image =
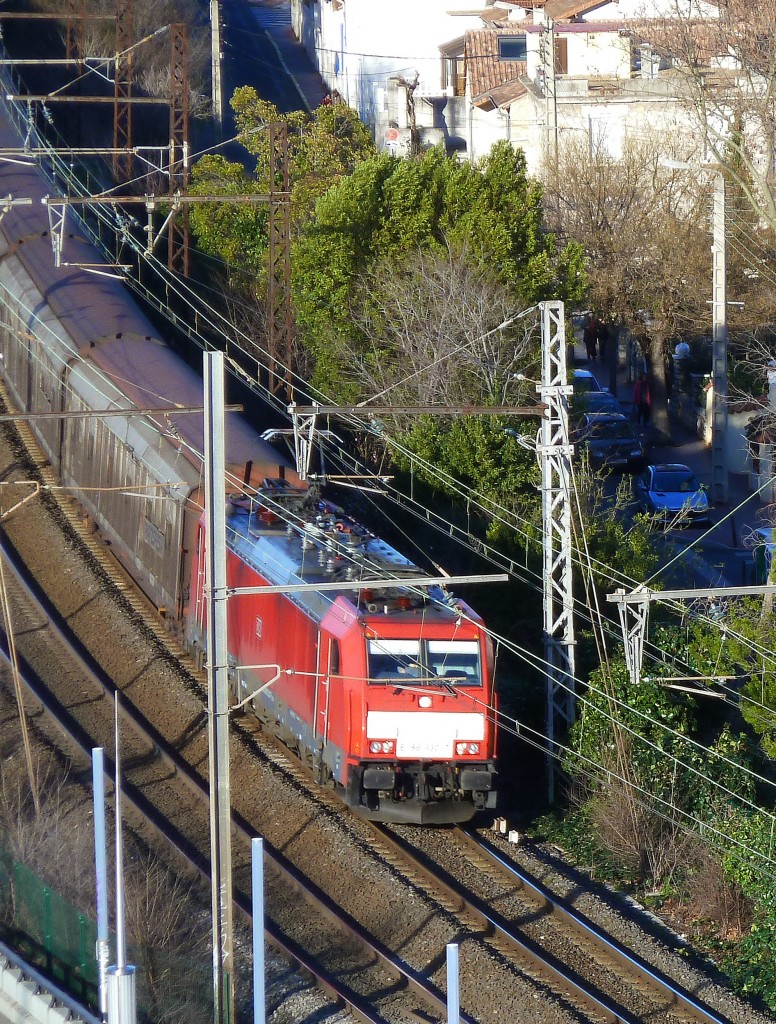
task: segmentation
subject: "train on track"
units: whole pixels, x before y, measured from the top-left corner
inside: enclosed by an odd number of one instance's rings
[[[227,529],[229,587],[342,581],[342,591],[237,596],[228,603],[230,676],[237,704],[250,708],[303,755],[319,782],[333,784],[356,812],[377,820],[444,822],[467,820],[479,809],[496,806],[494,655],[481,621],[466,604],[437,587],[420,590],[401,585],[401,577],[420,573],[417,567],[298,479],[295,469],[241,417],[228,413],[226,435],[227,488],[232,494]],[[12,410],[22,413],[60,479],[111,545],[112,551],[201,662],[204,657],[203,417],[185,410],[203,407],[203,381],[170,347],[74,221],[66,239],[62,265],[55,265],[47,206],[41,201],[53,188],[35,161],[0,159],[0,195],[10,197],[0,218],[0,371]],[[0,148],[9,150],[22,144],[0,102]],[[369,580],[387,576],[398,583],[390,589],[369,588]]]

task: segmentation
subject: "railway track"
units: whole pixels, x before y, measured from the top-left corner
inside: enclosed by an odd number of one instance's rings
[[[506,953],[514,949],[539,974],[547,974],[554,985],[567,988],[587,1007],[592,1016],[618,1024],[633,1024],[645,1020],[680,1021],[695,1024],[725,1024],[726,1019],[587,919],[471,829],[457,828],[433,831],[381,825],[380,832],[398,860],[412,861],[411,876],[445,892],[450,910],[471,921],[473,926],[490,935],[495,946]]]
[[[538,897],[486,848],[448,829],[409,829],[413,843],[397,830],[390,835],[346,814],[334,795],[318,790],[292,755],[267,741],[249,715],[235,725],[232,750],[235,815],[235,894],[241,913],[249,912],[249,838],[262,833],[271,864],[267,872],[268,936],[298,961],[359,1020],[392,1022],[444,1020],[444,943],[457,940],[461,948],[461,1004],[468,1017],[487,1024],[511,1017],[550,1024],[595,1021],[720,1024],[730,1019],[686,1002],[659,978],[646,978],[601,948],[601,939],[549,913],[546,892]],[[153,637],[170,644],[163,627],[147,628],[140,655],[124,657],[123,763],[135,805],[132,824],[156,847],[162,834],[175,851],[179,867],[207,877],[206,737],[202,684],[182,671],[175,655],[153,647]],[[72,639],[64,626],[57,653],[42,659],[55,666],[57,694],[46,717],[59,716],[70,737],[69,752],[78,761],[94,745],[113,747],[112,678],[90,663],[70,666]],[[128,603],[134,589],[72,506],[67,516],[99,572],[100,584],[67,605],[68,625],[77,625],[91,605],[104,600],[118,574],[122,604],[131,610],[133,633],[149,610],[141,596]],[[18,624],[25,643],[56,621],[56,612],[33,602],[34,595],[14,600],[26,609]],[[177,690],[164,693],[176,714],[164,718],[159,687],[170,687],[173,663]],[[22,651],[31,676],[39,675],[39,656]],[[106,619],[103,609],[83,627],[89,634]],[[19,538],[27,538],[28,527],[19,525]],[[160,683],[153,671],[168,670]],[[45,692],[36,697],[42,710]],[[552,947],[548,932],[557,933]]]
[[[444,993],[389,950],[307,880],[271,844],[267,844],[267,903],[276,917],[267,924],[267,938],[296,961],[359,1020],[374,1022],[408,1019],[444,1019]],[[127,798],[143,830],[153,829],[174,851],[180,866],[205,880],[209,878],[206,854],[208,830],[207,786],[203,777],[130,705],[122,701],[121,734]],[[632,1024],[641,1019],[558,963],[558,959],[457,888],[440,880],[439,873],[411,854],[411,843],[398,841],[388,830],[369,827],[375,834],[375,852],[439,907],[437,911],[454,917],[459,927],[492,950],[504,963],[531,977],[537,986],[573,1007],[583,1019]],[[73,747],[86,759],[94,745],[111,746],[113,684],[83,654],[73,650],[68,628],[24,581],[24,571],[9,550],[1,553],[14,572],[14,605],[22,640],[20,651],[27,647],[24,637],[57,649],[58,676],[80,678],[80,708],[89,708],[88,723],[81,720],[76,709],[65,707],[30,663],[25,662],[25,684],[46,715],[65,733],[73,756]],[[238,817],[235,821],[235,903],[243,917],[250,919],[250,894],[245,884],[249,875],[251,827]],[[434,830],[435,839],[454,837],[459,849],[465,841],[469,863],[476,855],[478,875],[493,878],[495,861],[483,872],[484,848],[460,830]],[[291,755],[279,755],[300,783],[307,784],[302,771]],[[720,1024],[719,1018],[665,1016],[666,1022],[678,1019]],[[341,808],[324,794],[332,812]],[[323,952],[317,957],[305,951],[313,947]],[[174,816],[168,812],[170,798],[176,807]],[[462,1014],[462,1023],[475,1019]],[[391,992],[387,1000],[376,995]]]
[[[371,1023],[402,1019],[407,1012],[428,1019],[445,1015],[445,996],[372,938],[303,877],[271,844],[265,844],[267,899],[276,916],[265,924],[267,938],[308,973],[358,1020]],[[132,706],[122,701],[119,711],[126,800],[145,830],[151,829],[174,849],[179,865],[208,882],[210,877],[206,854],[208,834],[208,789],[206,781]],[[21,641],[17,649],[28,647],[23,638],[34,637],[35,646],[54,646],[59,673],[81,678],[82,705],[91,707],[88,725],[72,707],[66,708],[26,658],[22,678],[25,687],[48,718],[66,735],[71,756],[76,752],[87,760],[94,745],[112,746],[109,726],[114,685],[83,654],[72,649],[72,636],[56,614],[29,585],[12,552],[0,545],[0,555],[14,575],[10,583]],[[235,904],[242,917],[251,922],[250,893],[239,883],[249,877],[251,839],[256,832],[245,821],[235,818]],[[172,820],[160,805],[159,794],[173,787],[178,810]],[[103,706],[104,715],[93,716],[94,704]],[[403,1002],[399,1016],[388,1002]],[[7,638],[3,636],[2,653],[7,658]],[[389,998],[376,998],[376,993],[392,992]],[[298,922],[303,918],[307,922],[300,933]],[[311,947],[319,949],[318,956],[306,951]],[[101,727],[94,728],[96,718],[103,719]],[[308,908],[300,915],[300,905]]]

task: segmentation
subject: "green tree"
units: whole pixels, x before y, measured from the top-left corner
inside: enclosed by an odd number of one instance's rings
[[[316,384],[337,397],[355,397],[348,367],[364,358],[374,339],[363,326],[371,311],[365,293],[379,306],[382,283],[392,274],[405,274],[424,252],[451,258],[488,274],[508,292],[516,313],[544,298],[578,299],[584,290],[581,247],[571,243],[559,251],[553,236],[543,230],[541,217],[542,197],[541,187],[527,175],[524,156],[502,142],[476,167],[448,158],[440,149],[428,151],[415,161],[401,160],[384,154],[364,161],[320,198],[313,216],[295,246],[292,283],[297,320],[305,343],[316,359]],[[365,312],[356,322],[352,313],[356,304]]]
[[[221,156],[206,155],[194,165],[190,192],[199,195],[268,195],[273,172],[269,125],[282,123],[288,127],[288,155],[293,233],[309,217],[316,200],[342,176],[350,173],[360,161],[374,154],[375,148],[369,132],[351,109],[343,105],[321,106],[310,114],[300,111],[282,115],[273,104],[259,98],[254,89],[246,86],[236,90],[231,101],[243,146],[255,159],[253,173],[241,163],[228,161]],[[266,204],[196,204],[191,210],[191,224],[199,245],[206,253],[224,261],[234,274],[254,279],[265,270],[268,212]],[[276,177],[275,187],[280,189],[282,182]]]

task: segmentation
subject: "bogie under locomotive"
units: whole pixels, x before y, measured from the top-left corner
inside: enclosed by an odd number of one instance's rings
[[[235,595],[228,603],[229,652],[235,698],[244,702],[308,760],[318,781],[334,783],[349,806],[367,818],[392,821],[447,822],[468,820],[478,809],[495,807],[495,739],[492,647],[479,618],[467,605],[436,587],[414,590],[398,584],[389,590],[371,588],[368,578],[419,575],[419,568],[314,492],[269,480],[256,496],[231,502],[227,528],[227,577],[229,589],[305,583],[359,581],[364,587],[339,591]],[[205,639],[204,528],[201,523],[195,555],[187,638],[190,645],[203,652]]]

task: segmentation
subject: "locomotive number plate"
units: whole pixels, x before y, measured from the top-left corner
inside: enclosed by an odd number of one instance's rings
[[[452,753],[452,744],[449,739],[421,738],[413,738],[403,739],[399,737],[397,744],[397,757],[450,757]]]

